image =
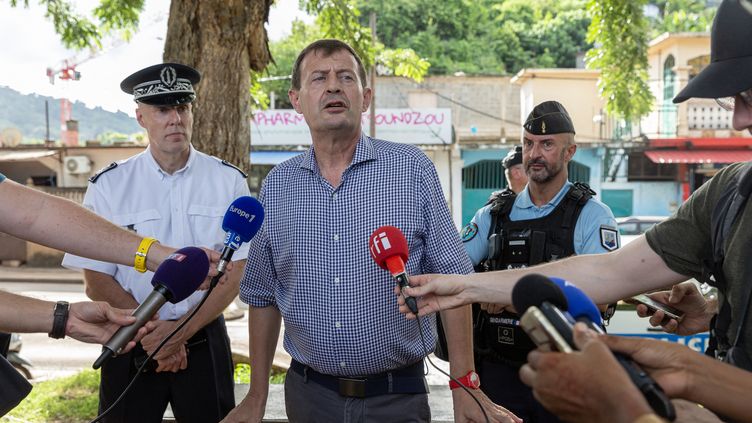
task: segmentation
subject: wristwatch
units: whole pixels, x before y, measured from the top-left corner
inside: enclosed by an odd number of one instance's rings
[[[460,383],[461,384],[470,389],[480,389],[480,379],[478,375],[475,371],[471,370],[465,376],[458,378],[459,384],[450,378],[449,385],[450,389],[453,390],[460,387]]]

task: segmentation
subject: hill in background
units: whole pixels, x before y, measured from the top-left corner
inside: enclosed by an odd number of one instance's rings
[[[45,109],[45,100],[49,105],[49,117],[50,137],[54,140],[60,140],[60,99],[32,94],[25,95],[7,87],[0,86],[0,131],[6,128],[18,128],[23,136],[23,142],[27,143],[44,140],[46,132]],[[95,140],[101,135],[112,133],[131,134],[143,131],[135,119],[122,112],[113,113],[98,107],[92,109],[87,107],[82,102],[74,102],[72,108],[73,118],[79,122],[79,138],[81,142],[88,140]]]

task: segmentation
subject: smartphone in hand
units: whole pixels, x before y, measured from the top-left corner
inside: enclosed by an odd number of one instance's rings
[[[631,298],[629,302],[645,305],[650,310],[653,312],[659,310],[663,312],[667,318],[679,321],[683,318],[684,313],[681,311],[668,305],[654,300],[648,296],[644,294],[640,294]]]

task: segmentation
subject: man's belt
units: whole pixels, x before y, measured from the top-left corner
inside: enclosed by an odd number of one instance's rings
[[[306,382],[310,380],[329,390],[336,392],[345,397],[363,398],[389,394],[415,394],[428,393],[428,388],[424,373],[423,360],[418,362],[395,370],[373,375],[353,377],[339,377],[320,373],[293,359],[289,368],[303,377]]]

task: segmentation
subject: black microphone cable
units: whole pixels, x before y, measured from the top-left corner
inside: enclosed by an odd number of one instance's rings
[[[465,385],[461,383],[455,378],[437,366],[430,358],[430,354],[428,351],[424,335],[423,334],[423,327],[421,323],[421,320],[417,313],[415,313],[417,323],[425,356],[429,363],[437,370],[442,374],[448,377],[456,383],[473,399],[483,413],[486,423],[490,423],[489,418],[484,408],[480,402],[476,397]]]
[[[114,403],[103,412],[96,417],[89,423],[98,423],[119,404],[141,374],[145,367],[170,339],[186,325],[195,315],[203,305],[217,284],[220,278],[224,275],[224,271],[214,276],[211,281],[210,286],[206,293],[199,303],[189,315],[186,319],[181,322],[177,327],[164,338],[153,352],[147,356],[129,383]]]

